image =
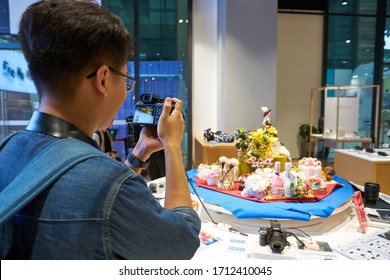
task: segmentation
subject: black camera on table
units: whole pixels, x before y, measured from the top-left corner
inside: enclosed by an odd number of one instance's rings
[[[133,125],[153,126],[157,126],[160,117],[163,109],[163,102],[165,101],[155,94],[148,93],[140,95],[140,101],[135,104],[135,110],[133,118]]]
[[[271,220],[271,226],[269,227],[260,227],[259,232],[259,242],[261,246],[264,246],[269,245],[273,252],[281,252],[284,250],[285,246],[289,245],[288,241],[287,240],[287,231],[281,228],[281,226],[277,221],[273,220]]]

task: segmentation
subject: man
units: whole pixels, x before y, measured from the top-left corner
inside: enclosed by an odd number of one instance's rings
[[[113,136],[110,130],[110,127],[105,127],[94,131],[93,136],[93,138],[96,142],[101,150],[106,154],[120,161],[121,160],[118,155],[117,151],[114,148]],[[112,125],[114,120],[113,119],[110,125],[111,127]],[[162,177],[164,176],[159,176]]]
[[[7,257],[13,259],[190,259],[199,246],[200,219],[191,206],[191,200],[183,164],[180,144],[184,128],[184,121],[181,113],[182,101],[175,98],[166,98],[163,111],[157,129],[143,128],[138,142],[125,164],[109,157],[90,159],[79,164],[61,177],[57,181],[14,216],[14,232],[12,245]],[[51,143],[61,138],[70,137],[97,146],[92,137],[94,130],[109,125],[134,84],[132,78],[126,75],[126,64],[132,52],[131,37],[120,19],[91,1],[55,0],[37,2],[29,7],[21,18],[19,36],[23,50],[40,99],[39,111],[34,113],[26,129],[12,138],[0,152],[0,191],[36,156]],[[151,153],[164,149],[166,161],[166,194],[164,208],[156,201],[139,173],[146,165]],[[175,109],[169,114],[173,103]]]

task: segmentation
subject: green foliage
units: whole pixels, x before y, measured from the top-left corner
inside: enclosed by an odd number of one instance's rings
[[[238,150],[246,150],[248,147],[248,141],[249,131],[245,129],[239,127],[235,133],[235,146],[237,149]]]
[[[308,142],[310,137],[310,128],[309,124],[302,124],[299,128],[299,134],[303,141]],[[313,126],[312,129],[312,133],[318,133],[318,129],[317,128]]]

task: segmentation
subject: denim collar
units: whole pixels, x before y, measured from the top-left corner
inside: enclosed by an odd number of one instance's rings
[[[98,149],[97,143],[72,124],[62,119],[52,115],[43,112],[35,111],[32,116],[26,128],[26,130],[48,135],[60,138],[73,138],[77,139],[94,146]]]

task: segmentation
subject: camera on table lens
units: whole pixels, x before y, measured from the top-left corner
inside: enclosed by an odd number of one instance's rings
[[[364,196],[366,204],[371,205],[375,205],[379,197],[380,187],[380,185],[376,183],[368,182],[367,181],[364,185]]]
[[[281,228],[281,226],[277,221],[273,220],[271,220],[271,226],[269,227],[260,227],[259,232],[259,242],[261,246],[264,246],[269,245],[272,251],[277,252],[282,252],[287,245],[289,244],[287,240],[287,231]]]

